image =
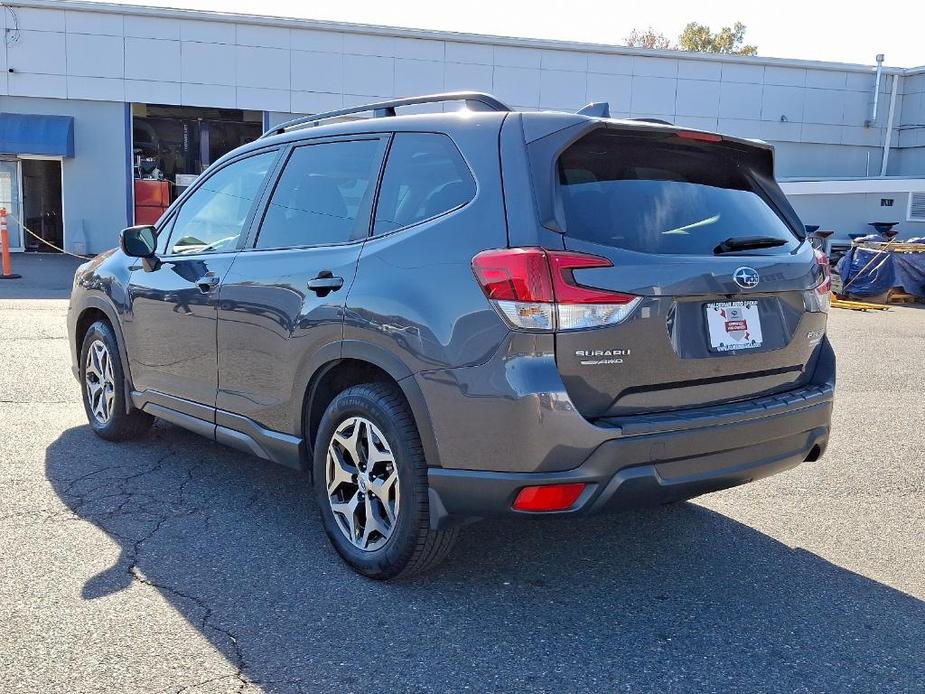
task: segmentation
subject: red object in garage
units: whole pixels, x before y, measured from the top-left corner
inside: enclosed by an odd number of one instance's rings
[[[170,197],[169,182],[165,180],[149,180],[135,179],[134,184],[135,210],[135,224],[154,224],[170,204]]]

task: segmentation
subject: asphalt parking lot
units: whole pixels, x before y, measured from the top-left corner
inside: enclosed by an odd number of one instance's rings
[[[184,692],[461,691],[922,691],[925,680],[925,310],[899,307],[885,313],[831,312],[830,333],[839,357],[839,386],[833,436],[826,458],[773,478],[680,505],[579,521],[485,522],[465,528],[450,561],[428,576],[392,584],[373,583],[350,572],[329,548],[303,477],[161,423],[143,442],[117,445],[100,441],[88,429],[69,365],[64,319],[67,282],[49,286],[28,281],[0,289],[0,692]]]

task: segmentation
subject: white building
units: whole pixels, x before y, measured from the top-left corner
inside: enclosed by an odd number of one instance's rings
[[[135,178],[155,166],[171,180],[170,195],[225,151],[294,114],[312,113],[392,97],[455,90],[486,91],[516,108],[575,110],[590,101],[609,101],[613,116],[654,117],[691,127],[768,140],[778,149],[777,173],[806,223],[834,229],[839,236],[864,232],[869,221],[898,221],[903,236],[925,234],[925,68],[881,67],[874,66],[677,52],[165,9],[130,7],[72,0],[25,0],[0,11],[5,38],[0,55],[0,202],[41,235],[74,251],[98,252],[115,245],[119,229],[154,211],[135,198]],[[11,223],[14,245],[21,250],[34,243]]]

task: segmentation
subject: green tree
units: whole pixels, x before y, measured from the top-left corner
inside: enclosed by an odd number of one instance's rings
[[[670,40],[664,34],[657,32],[650,26],[647,30],[642,31],[634,28],[628,36],[624,40],[625,46],[653,49],[675,49]]]
[[[757,47],[753,45],[743,45],[746,27],[742,22],[737,22],[731,27],[723,27],[714,34],[709,27],[695,22],[690,22],[684,28],[679,38],[678,46],[680,50],[694,52],[703,52],[740,55],[757,55]]]

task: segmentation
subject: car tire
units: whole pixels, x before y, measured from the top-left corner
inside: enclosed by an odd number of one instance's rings
[[[126,407],[125,392],[125,377],[117,342],[112,328],[108,322],[98,321],[90,326],[85,335],[80,350],[79,373],[83,404],[90,426],[97,435],[109,441],[120,441],[138,438],[149,430],[154,421],[155,417],[136,409]]]
[[[313,482],[324,529],[334,547],[344,561],[360,574],[378,580],[406,577],[426,571],[441,562],[448,554],[458,533],[457,529],[434,530],[430,528],[427,469],[419,434],[407,403],[396,385],[385,383],[370,383],[347,388],[336,396],[327,408],[318,427],[313,456]]]

